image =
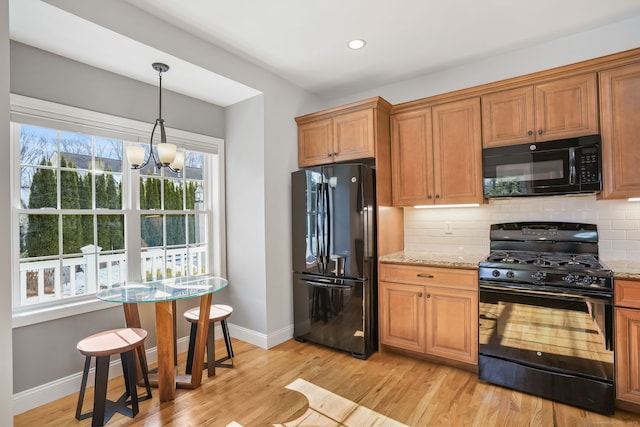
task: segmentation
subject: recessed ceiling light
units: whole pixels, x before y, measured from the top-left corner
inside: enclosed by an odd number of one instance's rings
[[[366,43],[366,41],[362,39],[354,39],[348,42],[348,47],[355,50],[358,49],[365,47]]]

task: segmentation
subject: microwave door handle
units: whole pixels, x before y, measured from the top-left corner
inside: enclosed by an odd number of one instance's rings
[[[575,148],[571,147],[570,149],[569,147],[569,181],[570,185],[575,185],[576,183],[576,163]]]

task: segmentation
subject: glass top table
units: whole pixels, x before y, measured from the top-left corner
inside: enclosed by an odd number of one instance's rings
[[[110,302],[123,303],[135,303],[169,301],[197,297],[215,292],[226,287],[229,281],[221,277],[207,275],[182,277],[146,282],[138,282],[128,281],[110,288],[99,291],[96,295],[99,299]]]
[[[200,386],[209,327],[209,317],[213,293],[227,287],[228,281],[224,278],[211,275],[198,275],[200,276],[182,277],[146,282],[127,281],[108,289],[101,290],[96,295],[99,299],[110,302],[122,303],[127,327],[140,329],[141,325],[138,309],[138,303],[155,303],[157,360],[158,370],[157,379],[149,375],[152,385],[157,385],[161,402],[173,400],[176,394],[176,388],[194,389]],[[190,298],[198,298],[200,311],[196,337],[192,370],[190,375],[177,375],[176,370],[176,301]],[[141,346],[139,350],[146,361],[146,354]]]

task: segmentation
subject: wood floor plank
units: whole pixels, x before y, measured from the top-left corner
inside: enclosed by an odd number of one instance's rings
[[[140,413],[133,419],[116,413],[106,426],[224,426],[231,425],[248,427],[259,426],[316,426],[365,427],[375,425],[508,427],[518,426],[565,427],[592,425],[640,425],[640,415],[618,410],[612,418],[481,382],[474,373],[389,352],[375,353],[366,361],[353,358],[350,354],[307,343],[290,340],[274,348],[267,350],[233,339],[235,357],[233,369],[217,369],[214,377],[203,376],[202,385],[195,390],[177,389],[175,401],[160,402],[156,389],[152,399],[140,402]],[[77,393],[14,417],[15,427],[49,426],[54,427],[90,427],[91,419],[78,421],[74,418]],[[122,377],[109,381],[108,396],[114,399],[124,391]],[[85,399],[85,409],[92,403],[93,389],[89,387]],[[185,353],[178,358],[180,372],[184,372]],[[221,357],[226,348],[221,340],[216,345]],[[310,393],[309,398],[299,391]],[[297,386],[302,390],[291,390]]]

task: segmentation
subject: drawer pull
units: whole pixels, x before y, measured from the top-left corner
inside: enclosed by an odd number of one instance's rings
[[[434,276],[429,274],[417,274],[417,277],[422,278],[434,278]]]

